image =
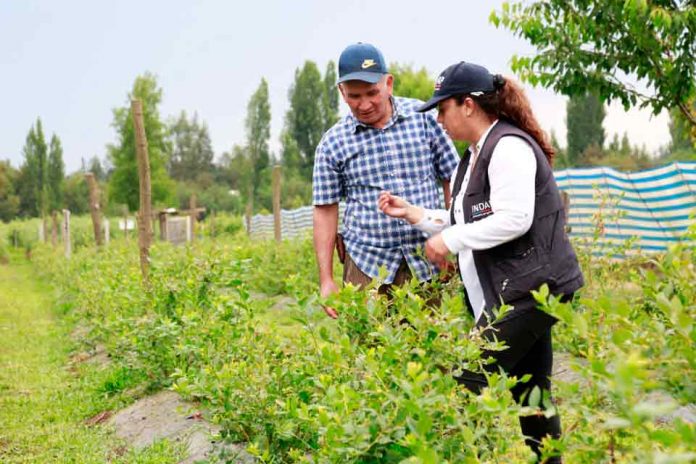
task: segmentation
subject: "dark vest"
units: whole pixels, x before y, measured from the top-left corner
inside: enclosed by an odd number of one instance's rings
[[[475,222],[493,214],[490,202],[490,184],[488,176],[488,169],[493,150],[502,136],[517,136],[528,142],[533,149],[536,161],[534,218],[530,230],[520,237],[487,250],[473,250],[473,257],[479,279],[481,283],[486,304],[484,311],[490,316],[493,308],[499,306],[501,301],[519,308],[532,308],[536,305],[530,293],[546,282],[552,295],[568,295],[578,290],[584,282],[577,258],[565,232],[565,211],[552,170],[541,148],[530,135],[506,121],[500,119],[489,133],[478,156],[463,199],[463,210],[466,223]],[[472,153],[468,151],[459,166],[454,182],[452,194],[453,200],[459,194]],[[450,212],[454,225],[454,200]]]

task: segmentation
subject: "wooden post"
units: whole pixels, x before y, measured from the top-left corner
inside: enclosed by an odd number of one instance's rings
[[[69,259],[71,255],[71,249],[70,226],[70,211],[64,208],[63,213],[63,217],[62,234],[65,250],[65,257]]]
[[[57,244],[58,228],[58,224],[57,211],[53,209],[52,213],[52,217],[51,238],[52,245],[54,248]]]
[[[139,100],[131,100],[131,107],[135,132],[137,159],[139,178],[140,206],[138,214],[139,245],[141,270],[144,284],[149,284],[149,252],[152,236],[151,195],[151,189],[150,168],[148,154],[147,142],[144,125],[142,102]]]
[[[247,233],[250,237],[252,232],[251,229],[251,223],[253,211],[253,186],[250,185],[248,191],[248,199],[246,207],[246,212],[245,216],[247,228]]]
[[[281,235],[281,204],[280,200],[281,180],[281,165],[275,165],[273,169],[272,187],[273,191],[273,200],[272,200],[274,220],[274,236],[276,241],[280,242],[282,238]]]
[[[102,232],[101,215],[100,211],[99,190],[96,179],[93,173],[89,172],[85,174],[89,189],[89,197],[90,211],[93,224],[94,235],[96,244],[99,248],[103,243]]]
[[[568,192],[562,189],[560,192],[562,203],[563,203],[566,222],[565,229],[566,233],[571,233],[571,227],[569,224],[570,199]]]
[[[110,241],[110,223],[109,219],[105,217],[104,220],[104,242],[107,246],[108,245]]]
[[[38,240],[38,241],[43,243],[44,241],[45,243],[45,223],[43,219],[42,218],[38,224],[37,230]]]
[[[197,214],[198,214],[196,202],[196,195],[197,194],[193,193],[190,198],[189,204],[190,216],[190,241],[193,242],[195,238],[197,219]]]

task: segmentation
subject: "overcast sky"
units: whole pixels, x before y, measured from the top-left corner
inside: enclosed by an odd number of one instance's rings
[[[387,61],[424,66],[433,77],[452,62],[463,60],[484,64],[490,71],[510,74],[509,63],[512,54],[531,54],[534,50],[524,41],[488,23],[488,16],[503,2],[454,0],[424,1],[309,0],[203,1],[69,1],[0,0],[0,159],[10,159],[15,167],[22,163],[22,150],[27,132],[38,116],[42,119],[47,140],[53,132],[62,139],[67,172],[79,169],[82,158],[105,157],[105,146],[116,139],[112,126],[112,108],[127,105],[126,97],[136,76],[149,70],[156,75],[164,94],[160,112],[164,120],[184,110],[197,113],[208,125],[216,157],[244,140],[244,120],[247,102],[263,77],[269,82],[272,116],[272,148],[277,151],[287,105],[287,93],[296,69],[306,60],[314,60],[323,72],[328,60],[336,60],[344,46],[357,41],[372,42],[382,50]],[[654,151],[669,142],[668,116],[651,117],[648,111],[626,113],[617,105],[610,106],[605,124],[608,134],[627,132],[632,142]],[[565,98],[546,90],[530,89],[528,94],[544,128],[554,130],[563,145],[565,138]]]

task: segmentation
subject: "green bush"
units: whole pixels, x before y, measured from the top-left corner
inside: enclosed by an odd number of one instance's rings
[[[120,239],[98,252],[91,247],[81,248],[68,262],[47,246],[36,251],[37,269],[47,272],[71,303],[67,317],[90,326],[88,343],[103,343],[119,368],[103,385],[104,392],[119,391],[142,379],[150,390],[173,388],[186,397],[203,401],[228,440],[247,442],[247,449],[263,462],[327,462],[423,463],[527,462],[532,454],[524,445],[516,419],[519,414],[555,413],[556,407],[539,397],[538,406],[522,410],[513,401],[508,388],[519,380],[490,374],[490,386],[477,396],[463,389],[451,377],[458,367],[482,369],[481,349],[505,347],[485,343],[471,331],[472,320],[463,307],[457,281],[425,290],[414,284],[397,290],[390,301],[371,290],[359,291],[349,286],[328,301],[341,314],[336,322],[325,317],[316,294],[317,276],[311,241],[252,241],[239,234],[197,241],[194,246],[176,247],[157,242],[152,251],[151,285],[145,290],[140,282],[137,247]],[[562,320],[555,328],[556,350],[571,353],[578,380],[555,383],[557,402],[567,434],[546,444],[547,450],[562,449],[566,462],[692,462],[695,426],[678,418],[664,419],[675,407],[696,402],[694,340],[696,261],[694,250],[682,244],[663,255],[618,261],[580,252],[588,284],[578,300],[564,305],[540,291],[537,295],[544,309]],[[426,304],[432,292],[443,297],[436,308]],[[272,306],[280,295],[290,302],[281,307]]]

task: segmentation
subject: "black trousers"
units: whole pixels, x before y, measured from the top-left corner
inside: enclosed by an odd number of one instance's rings
[[[488,329],[483,332],[484,337],[505,342],[508,348],[502,351],[487,351],[483,353],[482,358],[493,357],[495,362],[486,366],[486,370],[494,372],[502,368],[507,374],[520,378],[528,373],[532,378],[526,383],[519,383],[510,390],[515,400],[522,405],[528,405],[529,392],[537,385],[545,396],[550,394],[553,355],[551,329],[557,319],[531,306],[526,309],[515,309],[500,321],[494,323],[492,329]],[[560,437],[561,430],[560,417],[556,414],[548,419],[543,415],[521,416],[519,420],[526,444],[539,456],[541,441],[544,437]],[[488,384],[483,374],[465,370],[456,380],[472,391],[477,393]],[[561,462],[559,457],[557,461],[550,460],[545,462]]]

